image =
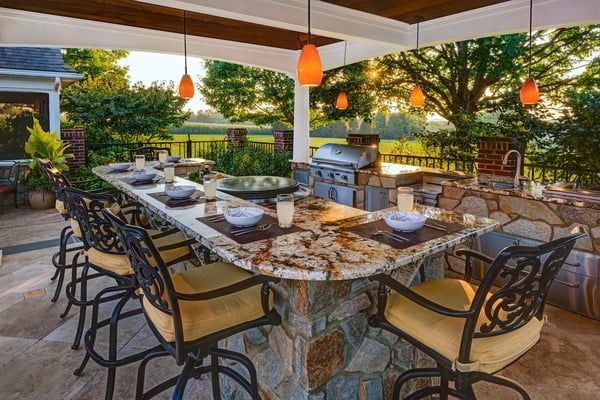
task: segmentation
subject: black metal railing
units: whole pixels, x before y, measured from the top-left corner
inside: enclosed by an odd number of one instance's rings
[[[529,179],[538,182],[550,183],[559,182],[577,182],[586,186],[592,186],[600,184],[600,171],[595,171],[591,170],[577,173],[559,167],[539,164],[533,164],[525,163],[523,167],[523,174]]]
[[[395,163],[439,169],[451,171],[459,171],[469,173],[473,173],[476,169],[476,162],[471,160],[448,159],[432,156],[422,156],[399,154],[383,154],[382,152],[381,157],[383,162]]]

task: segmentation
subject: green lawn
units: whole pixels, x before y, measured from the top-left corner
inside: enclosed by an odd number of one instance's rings
[[[425,151],[418,141],[410,141],[405,146],[401,154],[422,155],[426,155]],[[325,138],[319,137],[310,139],[310,146],[319,147],[324,144],[329,143],[346,143],[345,139],[341,138]],[[200,140],[204,141],[221,140],[225,138],[225,134],[195,134],[190,135],[192,140]],[[387,139],[389,140],[381,140],[380,145],[380,151],[383,153],[394,153],[394,144],[396,141]],[[248,135],[249,140],[260,142],[273,142],[273,137],[269,135]],[[186,141],[188,135],[184,134],[173,134],[173,141]]]

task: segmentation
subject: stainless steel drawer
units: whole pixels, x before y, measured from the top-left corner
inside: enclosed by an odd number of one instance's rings
[[[596,318],[600,318],[600,306],[598,296],[598,289],[599,279],[583,275],[573,273],[563,269],[559,273],[551,288],[547,301],[550,304],[565,308],[578,313]]]
[[[320,181],[315,181],[314,192],[315,196],[341,204],[353,207],[355,203],[355,199],[356,189],[349,187],[339,185],[331,184]]]

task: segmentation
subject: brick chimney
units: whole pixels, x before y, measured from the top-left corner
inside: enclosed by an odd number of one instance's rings
[[[518,140],[514,138],[504,137],[484,137],[478,144],[477,164],[478,176],[488,178],[492,178],[499,181],[504,181],[511,182],[515,174],[516,164],[516,158],[514,155],[510,157],[507,165],[502,164],[503,158],[506,153],[511,150],[518,150],[523,156],[524,152],[524,145]]]

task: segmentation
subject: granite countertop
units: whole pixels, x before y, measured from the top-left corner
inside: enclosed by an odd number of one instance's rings
[[[214,165],[216,161],[200,158],[182,158],[179,162],[173,163],[175,167],[190,167],[202,165]],[[163,169],[159,162],[154,160],[155,161],[146,161],[146,165],[158,169]]]
[[[402,267],[454,246],[471,238],[493,230],[499,225],[490,219],[423,206],[416,206],[416,210],[443,221],[458,222],[467,226],[463,230],[402,250],[393,248],[385,244],[356,235],[342,228],[381,219],[384,211],[370,213],[320,199],[309,197],[297,203],[294,223],[307,230],[299,232],[241,245],[199,221],[195,218],[220,214],[230,207],[252,204],[238,198],[219,192],[220,201],[209,203],[200,203],[180,208],[169,208],[148,194],[165,190],[163,184],[133,187],[121,180],[129,173],[107,173],[105,168],[97,167],[92,172],[137,200],[146,207],[207,247],[225,260],[245,269],[267,275],[299,280],[341,280],[362,278],[394,270],[409,282],[416,272],[415,266]],[[182,178],[175,177],[175,183],[193,185],[202,191],[202,186]],[[264,208],[267,214],[276,216],[275,208]]]
[[[451,181],[446,181],[441,184],[444,186],[455,187],[461,189],[506,196],[517,197],[526,199],[572,206],[600,210],[600,202],[588,201],[572,198],[552,195],[545,191],[541,196],[535,196],[529,191],[525,189],[509,190],[506,189],[492,188],[485,186],[481,186],[478,182],[477,178],[471,178],[469,179]]]

